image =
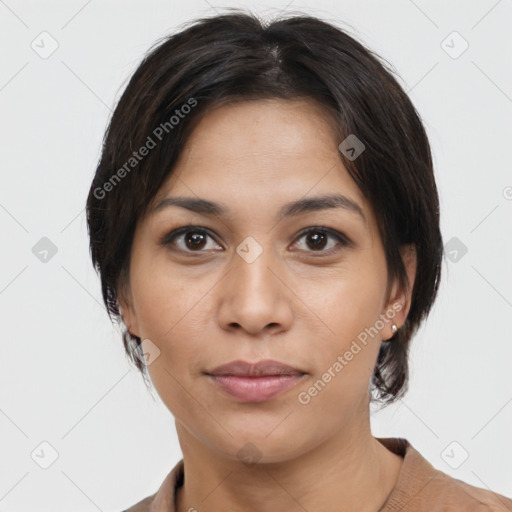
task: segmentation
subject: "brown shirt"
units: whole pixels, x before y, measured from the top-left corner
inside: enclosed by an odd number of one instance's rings
[[[387,448],[404,458],[398,481],[383,506],[378,512],[446,512],[450,511],[481,512],[491,511],[496,512],[512,512],[512,499],[486,489],[473,486],[452,477],[436,469],[404,438],[376,438]],[[123,512],[175,512],[175,489],[183,484],[184,472],[183,459],[181,459],[169,473],[156,493],[144,499]]]

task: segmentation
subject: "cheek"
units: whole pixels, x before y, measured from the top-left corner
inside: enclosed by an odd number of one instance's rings
[[[343,287],[338,290],[337,300],[326,309],[326,321],[333,332],[317,345],[318,349],[310,358],[316,360],[315,366],[317,371],[306,384],[297,391],[303,395],[297,397],[303,413],[309,417],[314,424],[319,417],[327,425],[333,427],[343,422],[359,408],[362,400],[366,398],[381,342],[379,334],[371,330],[379,315],[378,302],[371,293],[362,293],[362,289],[358,287],[358,294],[348,293],[351,287]]]
[[[381,341],[380,330],[375,327],[381,311],[381,301],[384,291],[385,281],[376,273],[369,271],[364,274],[346,272],[346,278],[338,276],[334,281],[337,285],[330,285],[329,294],[323,294],[324,299],[318,299],[311,309],[319,314],[325,327],[322,332],[327,333],[317,345],[321,353],[318,358],[318,376],[329,390],[319,402],[325,401],[324,406],[329,407],[327,395],[336,394],[335,402],[350,400],[350,396],[366,392],[375,364]]]
[[[383,295],[385,291],[385,281],[380,274],[369,266],[365,270],[358,271],[348,268],[344,272],[323,281],[323,285],[314,292],[310,287],[310,298],[313,292],[317,299],[311,298],[311,302],[315,305],[311,309],[317,313],[329,329],[329,331],[336,341],[337,348],[342,349],[344,344],[348,343],[366,329],[374,325],[381,312]]]
[[[134,268],[132,288],[137,316],[142,334],[146,337],[166,342],[176,339],[178,333],[186,327],[204,336],[203,323],[208,305],[208,293],[212,288],[215,282],[211,275],[196,276],[194,270],[186,269],[187,277],[179,266],[169,264],[164,255],[149,262],[142,261]],[[196,340],[196,335],[191,338]],[[194,333],[189,331],[189,335]]]
[[[212,313],[207,309],[209,304],[207,294],[212,286],[197,280],[192,282],[173,272],[158,270],[153,267],[151,271],[139,272],[132,288],[140,331],[141,339],[148,339],[158,347],[159,355],[148,367],[148,372],[155,387],[169,407],[180,409],[190,406],[189,398],[181,386],[188,388],[192,385],[202,355],[210,343],[207,333],[211,331],[211,319],[209,329],[207,323]]]

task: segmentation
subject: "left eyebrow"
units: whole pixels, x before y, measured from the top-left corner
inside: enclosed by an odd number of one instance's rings
[[[353,200],[341,194],[335,195],[327,195],[301,199],[284,205],[279,212],[279,218],[282,219],[288,217],[316,211],[332,209],[344,209],[359,216],[364,222],[366,224],[367,220],[365,215],[361,206]]]
[[[301,199],[293,202],[288,203],[282,206],[278,213],[278,218],[280,219],[317,211],[332,209],[342,209],[355,214],[367,225],[367,219],[361,206],[353,200],[343,195],[337,195],[327,195]],[[224,217],[228,216],[229,210],[228,206],[222,203],[213,202],[202,198],[186,197],[168,197],[161,200],[155,207],[152,213],[154,214],[165,208],[175,206],[189,210],[196,213]]]

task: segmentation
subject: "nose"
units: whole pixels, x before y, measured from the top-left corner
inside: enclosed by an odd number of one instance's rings
[[[263,336],[289,330],[293,320],[293,305],[292,300],[294,296],[289,284],[290,280],[285,270],[285,266],[269,247],[262,247],[259,243],[256,259],[254,252],[255,248],[253,240],[252,245],[239,247],[234,255],[231,269],[219,284],[220,300],[218,310],[218,320],[222,328],[229,331],[242,330],[254,336]]]

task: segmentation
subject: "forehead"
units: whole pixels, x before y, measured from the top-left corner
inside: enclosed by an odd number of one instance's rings
[[[203,159],[205,155],[233,159],[249,159],[256,155],[260,160],[267,156],[273,159],[298,159],[306,156],[310,158],[325,156],[332,158],[333,152],[337,155],[338,139],[332,117],[325,109],[312,100],[294,100],[266,99],[265,100],[241,101],[217,107],[205,114],[194,129],[185,146],[183,155],[190,159]]]
[[[154,205],[160,204],[163,198],[171,196],[184,196],[208,199],[229,206],[251,209],[255,212],[270,211],[282,213],[284,204],[300,199],[337,194],[342,195],[359,206],[367,219],[371,219],[371,209],[364,196],[344,166],[338,148],[340,141],[331,117],[321,106],[312,101],[296,101],[273,99],[241,102],[215,108],[203,116],[189,137],[174,169],[155,198]]]

